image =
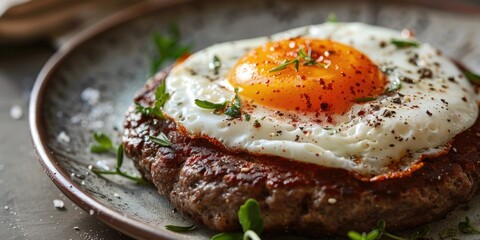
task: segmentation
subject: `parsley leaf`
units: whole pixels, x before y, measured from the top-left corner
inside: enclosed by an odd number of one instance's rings
[[[162,132],[156,137],[152,136],[148,136],[149,140],[150,140],[155,143],[161,146],[168,147],[172,145],[172,144],[165,134]]]
[[[153,33],[153,41],[157,50],[156,55],[152,60],[150,71],[150,76],[152,76],[159,71],[162,66],[166,61],[170,60],[174,60],[189,52],[190,50],[190,46],[180,44],[180,32],[178,28],[175,24],[171,24],[169,28],[169,35],[161,35],[157,33]]]
[[[398,48],[415,47],[419,47],[420,45],[420,43],[416,41],[411,40],[397,39],[391,39],[391,43],[397,47]]]
[[[196,225],[184,226],[166,225],[165,228],[170,231],[181,233],[193,231],[193,230],[197,229],[197,227]]]
[[[108,136],[103,133],[97,133],[97,132],[93,134],[93,137],[96,142],[90,149],[92,153],[98,153],[113,152],[116,150],[115,149],[111,140]]]

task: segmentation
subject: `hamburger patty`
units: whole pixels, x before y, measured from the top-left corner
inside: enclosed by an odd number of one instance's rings
[[[260,204],[266,232],[291,232],[316,236],[323,235],[344,235],[348,230],[366,231],[372,228],[381,219],[385,220],[389,230],[398,230],[420,225],[440,218],[460,204],[472,198],[478,191],[480,176],[480,155],[477,146],[480,124],[478,120],[471,128],[456,136],[449,153],[440,157],[424,159],[424,166],[402,177],[370,181],[362,181],[345,170],[329,168],[273,156],[256,156],[245,153],[233,153],[202,138],[194,139],[188,136],[171,121],[137,113],[133,105],[127,113],[123,141],[126,153],[134,161],[135,165],[145,178],[152,182],[161,194],[167,197],[177,209],[209,227],[219,231],[234,231],[241,230],[237,215],[238,208],[249,198],[255,198]],[[166,73],[155,76],[135,98],[135,102],[152,106],[154,101],[154,92]],[[161,131],[173,142],[171,147],[163,147],[148,140],[148,135],[157,136]]]

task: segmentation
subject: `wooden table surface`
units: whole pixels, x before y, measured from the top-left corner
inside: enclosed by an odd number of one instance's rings
[[[0,47],[0,201],[0,239],[4,240],[13,239],[99,239],[131,239],[104,224],[88,214],[71,202],[50,180],[44,172],[33,151],[28,122],[28,104],[29,94],[38,73],[43,65],[55,51],[46,44],[36,44],[31,46],[11,47]],[[66,206],[62,209],[58,209],[53,205],[53,200],[61,200]],[[21,119],[16,119],[18,113],[11,113],[13,107],[17,110],[19,106],[22,111]]]

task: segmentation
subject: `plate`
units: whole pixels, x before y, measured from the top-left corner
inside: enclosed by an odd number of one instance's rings
[[[46,64],[37,79],[30,101],[30,124],[33,141],[39,160],[54,183],[74,202],[90,214],[123,233],[139,239],[207,239],[215,233],[203,226],[191,233],[181,234],[173,233],[163,229],[166,224],[187,225],[193,223],[189,218],[178,213],[169,202],[157,194],[153,186],[137,185],[128,180],[116,177],[102,177],[91,173],[90,167],[115,166],[114,156],[106,154],[92,154],[89,149],[93,141],[92,133],[97,131],[106,133],[119,143],[122,130],[122,123],[125,111],[131,103],[135,92],[141,88],[147,79],[153,49],[152,36],[153,32],[166,33],[170,23],[176,23],[180,28],[184,43],[193,45],[195,51],[216,43],[265,35],[305,25],[323,23],[330,13],[335,13],[340,21],[358,21],[398,29],[414,29],[418,38],[440,49],[447,55],[458,60],[473,70],[480,71],[480,32],[478,26],[480,19],[480,7],[466,3],[429,1],[415,2],[359,1],[273,1],[269,0],[219,1],[172,1],[146,2],[118,14],[80,34],[62,47]],[[478,197],[469,202],[469,210],[457,209],[445,219],[432,224],[433,236],[446,227],[454,226],[469,215],[474,223],[480,223]],[[125,161],[125,167],[135,173],[130,161]]]

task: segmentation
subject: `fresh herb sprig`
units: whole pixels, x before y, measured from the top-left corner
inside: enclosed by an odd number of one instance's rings
[[[238,218],[243,230],[243,234],[239,233],[221,233],[213,236],[210,240],[240,240],[245,239],[260,240],[259,236],[262,232],[264,227],[259,204],[255,199],[250,198],[242,205],[240,207],[238,211]]]
[[[156,56],[152,59],[150,71],[150,76],[152,76],[158,72],[161,68],[164,63],[170,60],[175,60],[183,55],[188,53],[191,47],[187,45],[180,45],[180,32],[176,24],[171,24],[169,28],[169,35],[161,35],[157,33],[153,33],[153,41],[155,45],[157,51]]]
[[[115,169],[111,171],[107,170],[92,169],[92,172],[99,175],[118,175],[126,178],[136,182],[136,183],[141,184],[145,183],[145,180],[141,177],[134,176],[129,174],[126,172],[121,170],[121,169],[123,162],[124,154],[123,149],[123,145],[120,144],[117,149],[117,161]]]
[[[115,149],[111,140],[107,135],[103,133],[102,133],[97,132],[93,133],[93,139],[94,139],[96,143],[95,144],[91,146],[90,151],[93,153],[101,153],[110,152],[115,153]]]
[[[322,63],[316,62],[316,60],[311,57],[311,50],[308,51],[308,54],[301,48],[298,53],[298,54],[297,58],[290,60],[286,60],[281,64],[269,70],[268,72],[273,72],[280,71],[287,68],[288,65],[294,64],[296,70],[298,73],[300,62],[301,60],[305,61],[303,63],[304,66],[311,66],[316,65],[321,66],[325,68],[327,67],[327,65]]]
[[[153,136],[148,136],[149,140],[161,146],[168,147],[172,145],[172,143],[171,142],[163,132],[161,132],[157,137]]]
[[[377,226],[373,228],[370,232],[367,233],[363,232],[364,233],[359,233],[355,231],[349,231],[347,234],[348,238],[352,240],[375,240],[379,239],[383,236],[396,240],[415,240],[424,239],[428,234],[430,230],[428,225],[422,228],[418,231],[414,233],[410,236],[408,238],[400,237],[385,231],[385,228],[386,224],[384,220],[380,220],[379,222],[378,220]]]
[[[398,48],[416,47],[419,47],[420,45],[420,43],[416,41],[412,40],[398,39],[392,38],[394,39],[391,39],[390,43],[394,45]]]
[[[214,110],[214,113],[218,114],[224,112],[222,113],[226,115],[233,119],[233,118],[237,118],[241,116],[241,101],[238,92],[238,88],[234,89],[235,94],[233,98],[229,101],[227,101],[220,103],[216,103],[210,102],[205,100],[195,99],[195,103],[198,107],[206,109],[210,109]]]
[[[392,82],[388,89],[385,90],[384,94],[388,94],[387,95],[397,91],[401,89],[402,85],[400,80],[397,80]],[[361,103],[373,101],[377,99],[377,97],[369,96],[368,97],[364,97],[356,98],[354,101],[358,103]]]
[[[155,116],[160,118],[164,118],[163,114],[161,110],[161,109],[169,98],[170,98],[170,94],[166,91],[166,83],[165,79],[163,79],[156,89],[155,94],[155,100],[154,105],[153,107],[149,107],[143,106],[139,103],[135,103],[136,105],[136,112],[147,116]]]

